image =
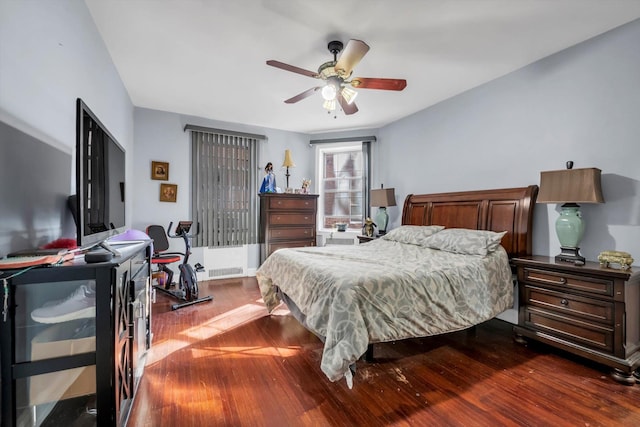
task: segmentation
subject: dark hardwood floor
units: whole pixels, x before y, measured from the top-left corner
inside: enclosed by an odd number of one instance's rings
[[[358,362],[353,389],[348,389],[344,380],[332,384],[320,370],[321,342],[302,327],[284,308],[269,317],[261,301],[255,277],[205,282],[200,284],[200,295],[213,295],[213,301],[174,311],[170,309],[171,300],[159,291],[153,309],[153,344],[128,423],[128,427],[151,426],[496,426],[640,426],[640,385],[624,386],[609,378],[608,369],[536,343],[523,346],[512,341],[511,324],[497,320],[486,322],[472,332],[466,331],[440,336],[375,345],[374,363]]]

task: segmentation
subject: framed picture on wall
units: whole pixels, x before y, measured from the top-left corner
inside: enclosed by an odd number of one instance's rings
[[[156,180],[169,180],[169,162],[152,161],[151,179]]]
[[[176,202],[177,198],[177,184],[160,184],[160,202]]]

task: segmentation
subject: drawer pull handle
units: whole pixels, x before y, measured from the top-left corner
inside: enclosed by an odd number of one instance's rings
[[[568,306],[569,303],[568,300],[563,298],[560,302],[562,304],[560,305],[567,306]]]
[[[566,284],[567,280],[563,277],[562,277],[557,280],[552,280],[539,277],[533,277],[533,279],[539,282],[556,285],[562,285]]]

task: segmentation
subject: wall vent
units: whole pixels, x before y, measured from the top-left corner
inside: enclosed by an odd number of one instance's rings
[[[211,278],[223,276],[238,275],[243,275],[244,271],[243,267],[229,267],[225,268],[211,269],[208,272],[208,276]]]
[[[205,269],[203,272],[196,273],[198,280],[206,280],[247,276],[248,266],[248,245],[219,248],[204,247],[202,248],[194,248],[194,256],[192,266],[197,261],[196,250],[201,251],[202,260],[201,262]]]

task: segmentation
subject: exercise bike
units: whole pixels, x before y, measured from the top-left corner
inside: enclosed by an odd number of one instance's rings
[[[176,284],[172,283],[173,273],[164,262],[156,262],[159,266],[159,271],[165,272],[167,276],[164,286],[158,285],[155,288],[183,302],[170,306],[174,310],[199,303],[213,300],[211,296],[199,297],[196,272],[204,271],[204,267],[200,264],[196,264],[194,269],[188,262],[191,251],[190,235],[189,232],[192,225],[192,221],[179,221],[173,235],[171,233],[173,222],[170,223],[166,233],[169,238],[183,238],[185,245],[185,253],[176,253],[183,256],[182,263],[178,265],[179,272],[178,289],[170,289]],[[159,253],[158,259],[161,259],[163,253]]]

